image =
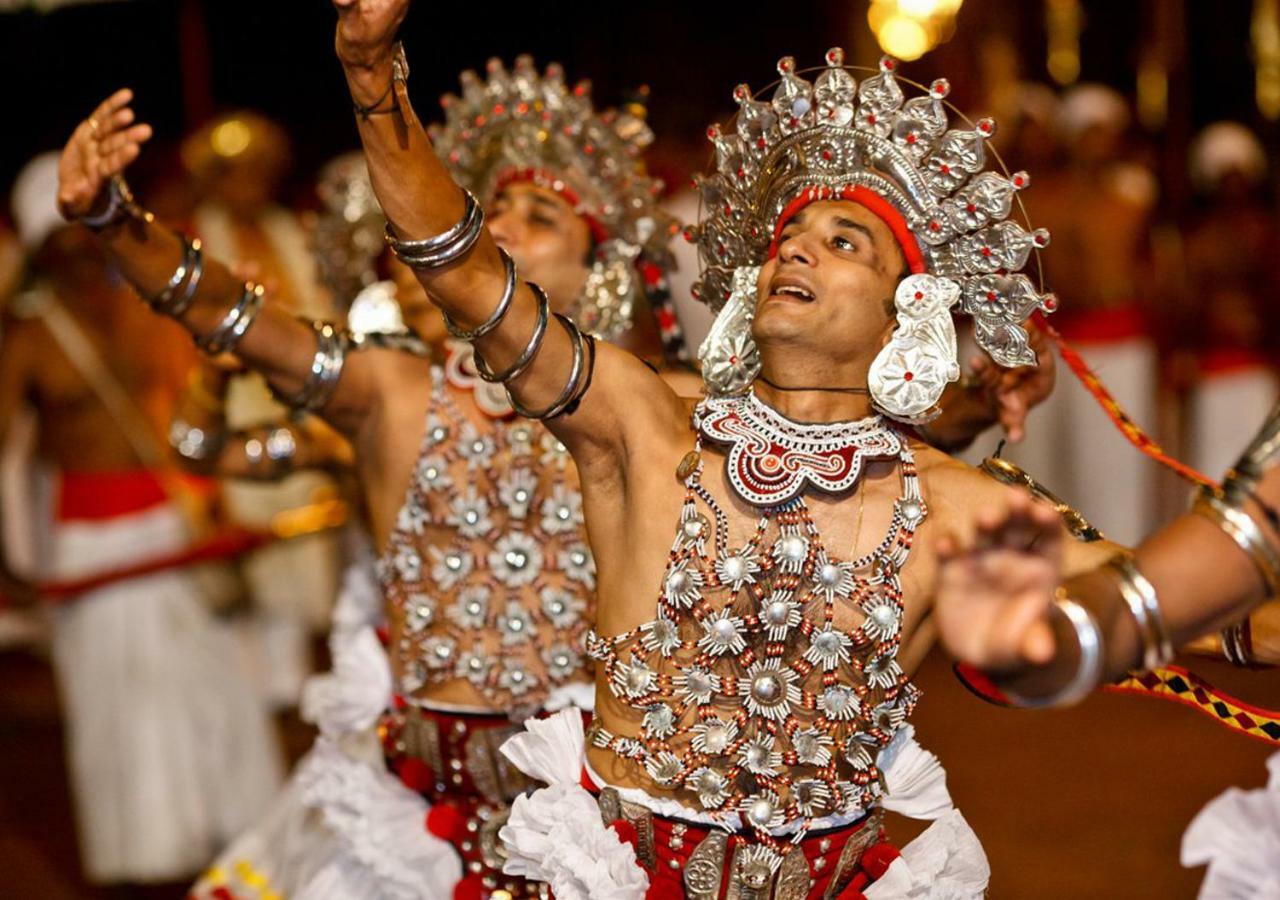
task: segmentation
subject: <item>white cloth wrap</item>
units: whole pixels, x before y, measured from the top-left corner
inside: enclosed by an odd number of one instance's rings
[[[330,644],[334,667],[330,673],[314,676],[304,690],[303,715],[322,732],[264,818],[226,850],[191,895],[204,900],[243,864],[250,866],[276,894],[298,900],[430,900],[449,897],[463,873],[454,847],[426,831],[425,820],[431,805],[387,771],[375,729],[392,691],[389,662],[374,629],[381,616],[381,599],[370,559],[366,555],[348,566],[334,613]]]
[[[579,783],[585,759],[585,740],[580,711],[571,708],[546,719],[528,719],[525,731],[508,739],[500,750],[515,766],[529,776],[548,785],[514,801],[508,820],[498,834],[509,854],[504,866],[504,873],[548,883],[558,900],[634,900],[645,897],[649,878],[637,862],[634,848],[602,823],[596,799]]]
[[[1200,900],[1277,900],[1280,896],[1280,752],[1268,759],[1269,780],[1265,788],[1248,790],[1232,787],[1210,802],[1193,820],[1184,835],[1181,850],[1181,863],[1187,867],[1207,865],[1207,872],[1199,894]]]
[[[649,884],[631,846],[602,824],[595,798],[579,782],[586,762],[583,726],[576,711],[566,711],[546,719],[526,721],[524,732],[511,737],[500,750],[521,772],[549,785],[517,800],[499,836],[509,853],[504,872],[549,883],[558,899],[605,898],[612,900],[641,900]],[[869,900],[908,896],[916,900],[955,900],[982,896],[991,872],[980,842],[952,803],[945,781],[945,772],[935,756],[916,743],[912,726],[901,727],[891,744],[881,752],[880,761],[888,789],[881,807],[915,819],[935,820],[889,867],[882,879],[865,892]],[[700,821],[701,814],[665,799],[651,797],[639,790],[622,788],[619,796],[663,815]],[[892,886],[876,891],[881,881]]]
[[[51,621],[53,661],[66,720],[69,766],[83,861],[87,875],[96,882],[171,880],[197,872],[224,842],[262,814],[281,781],[281,763],[268,716],[244,672],[238,670],[232,636],[208,613],[199,583],[188,570],[177,568],[106,584],[55,608]],[[185,517],[175,505],[165,504],[107,520],[62,521],[52,527],[49,579],[67,581],[87,578],[182,552],[190,544]]]

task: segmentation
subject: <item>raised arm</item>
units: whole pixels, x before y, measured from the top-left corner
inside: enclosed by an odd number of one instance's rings
[[[337,428],[350,435],[362,425],[376,397],[372,378],[363,363],[354,358],[345,366],[345,338],[339,331],[326,332],[264,303],[261,287],[237,279],[223,263],[205,257],[196,244],[159,223],[135,204],[121,176],[152,134],[149,126],[135,123],[131,91],[120,90],[102,103],[75,131],[60,157],[58,205],[64,216],[92,227],[121,273],[158,312],[169,314],[192,332],[201,348],[213,354],[233,349],[246,364],[262,373],[281,398],[325,415]]]
[[[651,434],[665,423],[677,428],[684,415],[681,401],[665,383],[631,355],[582,337],[568,319],[549,313],[546,298],[518,277],[483,225],[483,214],[451,178],[410,105],[407,90],[408,67],[394,37],[408,9],[408,0],[334,0],[338,15],[336,50],[347,77],[373,186],[390,225],[388,237],[401,259],[409,263],[434,302],[444,311],[456,336],[470,335],[490,374],[505,384],[523,410],[547,421],[572,450],[580,468],[615,464],[632,437]]]
[[[1237,624],[1280,587],[1280,535],[1274,511],[1280,503],[1280,468],[1275,467],[1280,411],[1272,417],[1259,440],[1229,475],[1222,492],[1203,492],[1194,509],[1144,541],[1132,555],[1075,575],[1064,568],[1062,531],[1055,515],[1014,494],[1003,509],[990,510],[972,540],[941,542],[942,567],[937,598],[939,630],[944,645],[958,660],[984,670],[1012,695],[1032,702],[1076,698],[1097,684],[1135,668],[1148,668],[1165,662],[1172,651],[1200,635]],[[1256,619],[1253,627],[1271,630],[1277,621],[1273,603]],[[1228,653],[1246,656],[1243,636],[1238,634]],[[1260,636],[1269,648],[1276,640],[1269,632]]]

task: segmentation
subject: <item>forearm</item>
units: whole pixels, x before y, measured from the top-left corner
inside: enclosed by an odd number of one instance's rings
[[[473,242],[460,242],[444,261],[427,261],[402,254],[431,299],[446,315],[457,337],[471,339],[492,380],[504,384],[526,413],[536,417],[568,408],[589,382],[588,345],[570,321],[550,314],[546,295],[539,295],[509,266],[486,229],[481,227]],[[357,108],[376,108],[377,112],[355,114],[373,186],[396,238],[403,242],[425,241],[449,232],[465,223],[469,202],[436,155],[409,102],[406,82],[393,80],[397,72],[390,45],[370,62],[344,63],[349,88]]]
[[[1185,514],[1141,544],[1134,553],[1133,563],[1154,589],[1159,602],[1159,613],[1171,647],[1182,647],[1200,636],[1217,631],[1237,621],[1265,599],[1268,592],[1255,566],[1230,537],[1200,514]],[[1061,594],[1083,606],[1098,624],[1102,657],[1100,676],[1106,683],[1129,671],[1143,668],[1148,643],[1122,592],[1120,579],[1112,567],[1103,566],[1065,581]],[[1008,695],[1028,699],[1052,696],[1072,681],[1080,665],[1080,638],[1061,616],[1054,616],[1057,649],[1049,663],[991,675],[993,679]]]
[[[229,347],[246,366],[261,373],[280,398],[294,398],[313,382],[313,368],[318,350],[317,335],[311,324],[299,320],[267,301],[251,320],[242,336]],[[99,232],[99,239],[121,273],[144,298],[155,298],[167,289],[187,258],[185,241],[176,233],[148,217],[129,216]],[[236,278],[227,266],[205,255],[197,284],[188,304],[173,317],[199,341],[223,331],[234,308],[243,301],[246,283]],[[331,399],[325,406],[325,414],[343,431],[357,427],[368,400],[349,372],[333,390]],[[221,352],[215,346],[209,352]]]

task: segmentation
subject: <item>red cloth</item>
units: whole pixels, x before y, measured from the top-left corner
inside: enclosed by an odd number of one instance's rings
[[[1062,336],[1076,343],[1117,343],[1150,336],[1150,330],[1144,314],[1135,303],[1110,309],[1088,310],[1072,310],[1064,309],[1051,317],[1050,321]]]
[[[704,826],[679,821],[655,814],[652,818],[656,868],[647,871],[650,885],[645,900],[665,900],[685,896],[683,875],[694,850],[713,830]],[[807,896],[813,900],[824,896],[846,844],[868,826],[868,818],[841,828],[812,833],[799,845],[809,863],[812,886]],[[863,852],[863,856],[875,870],[875,878],[881,875],[898,852],[885,841],[882,831],[878,842]],[[838,895],[841,900],[855,900],[862,895],[860,889],[874,881],[872,874],[858,866],[848,888]],[[634,824],[618,819],[610,825],[623,840],[636,845],[638,838]],[[748,844],[751,839],[741,834],[729,838],[723,870],[727,873],[734,848]],[[583,787],[598,796],[600,788],[585,769],[581,779]],[[677,824],[685,827],[678,848],[671,847]],[[726,876],[722,882],[722,891],[728,888],[728,880]]]
[[[1246,348],[1232,347],[1219,347],[1203,351],[1198,358],[1200,372],[1207,377],[1228,375],[1255,369],[1268,369],[1272,367],[1266,357],[1258,351]]]
[[[58,521],[104,521],[148,510],[169,501],[170,497],[162,474],[150,469],[128,469],[80,472],[68,471],[60,474],[55,514]],[[209,480],[174,474],[172,478],[179,479],[194,491],[208,494],[212,484]]]

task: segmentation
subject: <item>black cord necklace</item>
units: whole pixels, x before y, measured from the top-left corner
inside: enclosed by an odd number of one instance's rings
[[[869,388],[865,387],[788,387],[777,384],[762,374],[757,377],[767,385],[779,391],[792,392],[820,392],[843,393],[857,395],[869,395]]]

